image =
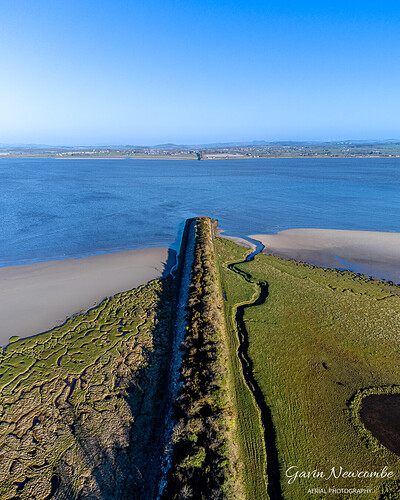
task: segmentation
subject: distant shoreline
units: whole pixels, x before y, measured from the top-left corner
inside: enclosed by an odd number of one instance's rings
[[[289,159],[399,159],[400,155],[394,155],[390,156],[382,155],[370,155],[348,156],[327,156],[323,155],[301,156],[277,156],[259,157],[237,156],[218,157],[206,158],[199,160],[197,158],[175,157],[146,156],[144,157],[123,156],[117,157],[95,156],[91,157],[85,156],[63,157],[50,155],[48,156],[0,156],[0,160],[5,159],[32,159],[79,160],[83,159],[88,160],[171,160],[183,160],[199,162],[208,161],[233,160],[266,160]]]

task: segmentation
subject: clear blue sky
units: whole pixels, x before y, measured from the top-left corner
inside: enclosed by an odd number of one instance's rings
[[[155,144],[164,142],[187,143],[262,140],[324,140],[376,138],[400,138],[400,2],[322,0],[316,1],[124,0],[12,0],[0,2],[0,143],[95,144]]]

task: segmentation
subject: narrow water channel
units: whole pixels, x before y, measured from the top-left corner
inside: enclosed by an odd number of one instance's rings
[[[276,442],[276,436],[271,411],[265,400],[263,393],[255,378],[253,371],[253,362],[248,353],[249,345],[249,336],[246,327],[244,317],[246,309],[264,304],[268,296],[268,283],[264,282],[256,283],[251,280],[249,275],[235,267],[239,263],[234,263],[227,266],[231,271],[237,273],[244,279],[250,283],[255,284],[259,287],[260,293],[254,302],[242,305],[237,307],[235,316],[239,341],[239,345],[237,354],[241,364],[243,376],[248,387],[254,398],[255,403],[259,409],[264,432],[264,438],[266,457],[267,492],[271,500],[282,500],[282,492],[280,482],[280,473],[278,456]],[[246,261],[253,260],[255,256],[262,251],[264,247],[261,243],[257,242],[258,244],[255,250],[247,256]]]

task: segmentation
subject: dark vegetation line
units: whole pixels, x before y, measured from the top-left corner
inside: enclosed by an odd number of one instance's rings
[[[253,369],[253,362],[248,354],[249,342],[249,336],[245,325],[244,314],[246,309],[264,304],[268,296],[268,282],[254,282],[248,274],[236,267],[237,263],[228,264],[228,269],[238,274],[249,283],[257,285],[260,289],[259,295],[253,303],[237,306],[235,316],[237,327],[239,341],[238,356],[242,366],[243,375],[246,383],[249,388],[260,411],[261,419],[264,430],[264,437],[266,456],[267,492],[271,500],[282,500],[282,495],[278,455],[276,441],[276,435],[271,411],[265,400],[264,396],[254,376]],[[252,253],[250,260],[254,258]]]
[[[170,445],[172,446],[171,462],[161,499],[212,499],[237,498],[231,489],[228,493],[232,463],[229,456],[227,437],[227,415],[229,411],[226,384],[223,380],[224,367],[221,335],[223,318],[221,310],[218,282],[212,238],[214,221],[205,217],[195,218],[196,234],[193,264],[187,306],[187,323],[180,374],[181,384],[175,404],[174,415],[175,424]]]

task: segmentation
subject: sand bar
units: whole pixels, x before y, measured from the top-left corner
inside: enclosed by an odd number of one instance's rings
[[[17,335],[23,337],[46,331],[64,322],[66,318],[79,311],[88,309],[108,296],[134,288],[153,279],[167,274],[175,262],[176,251],[165,248],[147,248],[88,257],[45,262],[34,264],[0,268],[0,345],[6,345],[10,336]]]
[[[318,266],[350,269],[378,279],[385,279],[400,283],[400,233],[368,231],[336,230],[324,229],[292,229],[281,231],[274,235],[258,234],[249,237],[261,241],[265,246],[264,253],[276,255],[288,259],[293,259],[310,263]]]

